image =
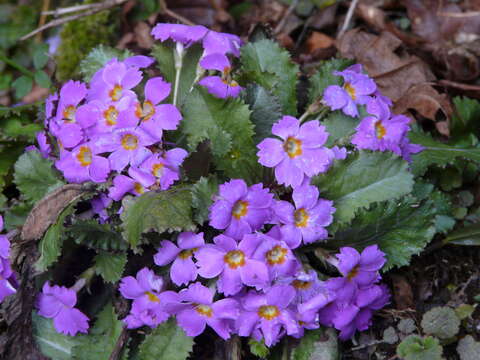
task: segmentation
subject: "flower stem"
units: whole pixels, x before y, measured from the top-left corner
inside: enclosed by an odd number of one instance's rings
[[[182,44],[177,42],[176,46],[173,51],[174,51],[175,74],[173,104],[175,106],[177,105],[178,93],[179,88],[180,84],[180,77],[183,63],[184,49]]]
[[[180,68],[176,68],[176,73],[175,77],[174,90],[173,105],[176,106],[177,104],[178,91],[180,79],[181,70],[181,66]]]

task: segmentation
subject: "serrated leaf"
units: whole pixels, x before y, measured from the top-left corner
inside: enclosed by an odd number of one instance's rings
[[[68,233],[74,240],[78,244],[82,244],[94,249],[109,251],[127,250],[128,246],[127,242],[120,236],[118,232],[113,229],[111,225],[107,224],[100,224],[95,220],[87,220],[83,221],[79,221],[68,228]]]
[[[144,341],[140,344],[139,351],[138,360],[156,360],[160,359],[165,360],[183,360],[187,358],[193,347],[193,338],[187,336],[181,328],[176,325],[175,320],[173,318],[155,328],[151,334],[147,335]]]
[[[313,183],[319,187],[323,198],[333,200],[336,211],[334,215],[337,222],[346,223],[353,219],[357,210],[365,208],[374,203],[401,197],[411,192],[413,185],[413,176],[408,170],[408,163],[392,153],[386,152],[371,152],[361,151],[351,155],[345,160],[336,162],[328,172],[312,179]]]
[[[118,281],[121,277],[124,271],[127,260],[127,254],[124,252],[115,254],[108,252],[101,251],[96,255],[94,259],[95,265],[95,270],[96,274],[100,275],[106,282],[114,283]]]
[[[471,335],[467,335],[459,341],[457,347],[457,351],[460,357],[460,360],[478,360],[480,352],[480,342],[476,341]]]
[[[119,60],[123,60],[128,57],[132,55],[130,51],[126,50],[120,50],[113,48],[100,44],[100,45],[91,50],[88,54],[80,63],[79,68],[84,80],[88,82],[97,71],[113,58],[117,58]]]
[[[119,320],[111,303],[108,303],[98,315],[94,325],[89,331],[89,335],[80,335],[76,337],[78,344],[73,349],[73,358],[77,360],[108,360],[123,329],[123,323]],[[124,350],[124,354],[120,359],[127,360],[127,355]]]
[[[33,80],[32,78],[28,76],[23,75],[14,80],[11,85],[12,87],[15,91],[15,96],[18,100],[28,94],[31,90],[33,85]]]
[[[451,244],[469,246],[480,246],[480,224],[476,223],[475,224],[467,225],[454,231],[450,232],[447,236],[442,242],[446,244]]]
[[[316,330],[306,331],[303,337],[302,337],[298,346],[292,348],[290,354],[290,360],[312,360],[316,359],[329,360],[338,360],[338,342],[336,332],[332,329],[325,330],[323,329],[318,329]]]
[[[456,158],[461,157],[473,161],[480,162],[480,148],[453,146],[442,143],[436,141],[429,135],[416,132],[410,132],[409,137],[412,143],[423,145],[424,150],[419,153],[412,156],[413,160],[411,166],[412,172],[416,175],[423,175],[430,165],[437,164],[435,165],[444,166],[453,162]]]
[[[208,178],[202,177],[194,184],[192,186],[192,207],[195,209],[194,214],[194,218],[197,223],[201,225],[208,219],[209,215],[209,209],[213,201],[213,197],[218,191],[218,181],[216,177],[210,176]]]
[[[438,339],[431,337],[427,337],[423,338],[417,335],[410,335],[401,342],[397,348],[397,356],[404,360],[441,360],[443,350],[439,343]]]
[[[197,69],[199,60],[203,53],[203,49],[199,44],[195,44],[184,50],[184,53],[179,82],[177,106],[183,109],[183,105],[188,97],[194,81],[197,76]],[[172,90],[167,100],[168,104],[173,102],[173,97],[175,78],[176,73],[175,69],[174,52],[174,44],[170,42],[165,42],[154,45],[152,49],[152,55],[157,61],[158,67],[166,81],[170,82],[172,86]]]
[[[251,116],[251,120],[255,127],[255,131],[254,142],[257,144],[267,137],[271,136],[271,131],[273,124],[280,120],[282,116],[282,109],[278,98],[269,91],[257,84],[248,84],[244,92],[244,96],[245,102],[249,105],[249,109],[252,111]]]
[[[38,85],[43,88],[49,88],[51,84],[51,82],[50,78],[46,73],[46,72],[42,70],[37,70],[34,75],[34,79],[37,84]]]
[[[134,198],[126,197],[123,201],[124,212],[120,215],[123,222],[124,236],[129,243],[134,248],[139,244],[142,233],[153,230],[159,233],[166,231],[191,231],[196,228],[192,220],[192,210],[191,206],[192,200],[191,193],[191,189],[186,187],[173,187],[166,191],[156,192],[149,192],[139,197]]]
[[[277,42],[267,39],[263,39],[258,41],[249,43],[241,48],[241,55],[242,71],[244,76],[249,82],[256,83],[260,85],[277,96],[281,103],[284,115],[297,115],[297,101],[296,97],[297,75],[299,68],[297,64],[293,63],[288,52],[280,47]]]
[[[332,59],[325,62],[321,65],[316,73],[310,77],[309,82],[309,96],[310,104],[322,98],[325,88],[331,85],[343,85],[343,79],[341,76],[337,76],[332,73],[335,71],[342,71],[347,67],[353,64],[353,61],[348,59]]]
[[[465,135],[469,132],[473,132],[478,134],[478,127],[476,123],[477,119],[480,118],[480,103],[478,100],[465,97],[454,97],[453,102],[455,106],[455,111],[454,115],[450,118],[450,129],[451,135],[456,137],[460,136]]]
[[[51,161],[42,157],[38,151],[29,151],[21,155],[15,164],[14,181],[18,188],[26,199],[33,203],[43,198],[48,193],[64,184],[64,182],[59,179]]]
[[[361,210],[350,224],[334,234],[334,239],[328,242],[327,246],[337,249],[343,246],[352,246],[360,250],[369,245],[378,244],[381,250],[386,253],[387,263],[382,270],[387,270],[395,266],[409,265],[411,256],[420,253],[431,240],[436,232],[433,224],[435,213],[434,202],[428,199],[420,203],[411,197],[406,197],[401,201],[389,201],[373,205],[368,209]]]
[[[430,310],[424,314],[421,323],[422,328],[425,333],[433,335],[441,339],[447,339],[451,338],[457,334],[459,330],[460,324],[460,320],[453,309],[449,307],[443,306],[441,307],[436,307]]]
[[[39,70],[43,68],[47,63],[49,59],[48,52],[49,48],[48,44],[37,44],[34,51],[33,56],[33,62],[35,69]]]
[[[218,170],[222,170],[229,178],[243,178],[247,181],[253,181],[252,177],[258,174],[259,167],[255,153],[256,149],[253,142],[253,126],[250,120],[250,109],[239,99],[231,99],[227,100],[215,98],[205,90],[200,88],[195,88],[188,96],[183,108],[183,119],[181,125],[181,132],[187,136],[188,147],[193,151],[197,148],[197,145],[203,141],[208,140],[212,151],[213,161]]]
[[[267,357],[268,356],[270,352],[269,348],[265,345],[263,339],[262,341],[258,341],[252,338],[249,338],[248,344],[249,346],[250,352],[254,355],[263,359]]]
[[[3,135],[14,138],[18,138],[21,137],[26,138],[30,141],[34,141],[36,134],[44,128],[39,124],[31,123],[27,124],[23,124],[21,120],[15,117],[12,117],[1,123],[2,125]]]
[[[33,336],[42,354],[53,360],[72,360],[72,349],[78,342],[77,337],[67,336],[57,332],[54,327],[52,319],[49,319],[39,316],[36,312],[32,312]]]
[[[358,124],[358,120],[348,116],[344,114],[340,111],[335,111],[330,113],[326,119],[322,123],[326,128],[326,129],[329,134],[326,144],[326,146],[330,147],[336,144],[338,145],[339,140],[344,139],[352,135],[355,131],[355,129]]]

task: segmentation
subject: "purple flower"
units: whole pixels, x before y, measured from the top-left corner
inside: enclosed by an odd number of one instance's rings
[[[129,168],[128,172],[130,176],[122,175],[117,175],[113,180],[113,186],[109,188],[109,192],[108,196],[112,199],[116,201],[121,200],[126,193],[130,193],[136,196],[139,196],[149,191],[149,187],[154,184],[154,180],[150,177],[142,176],[145,174],[135,172],[133,168]]]
[[[138,124],[138,118],[132,118],[129,114],[134,108],[132,98],[128,97],[124,97],[117,102],[94,100],[85,105],[86,110],[91,118],[95,119],[95,124],[89,129],[87,129],[87,133],[91,138],[98,134],[110,133],[117,129],[123,128],[134,127]]]
[[[177,241],[178,246],[172,242],[167,240],[163,240],[160,245],[161,245],[154,257],[155,264],[159,266],[164,266],[173,262],[170,268],[170,277],[175,284],[179,286],[183,284],[187,284],[191,281],[195,281],[197,277],[197,269],[192,259],[192,257],[196,251],[204,245],[203,233],[196,234],[192,232],[183,232],[179,234]]]
[[[47,137],[45,131],[41,131],[36,134],[36,139],[39,147],[39,151],[43,158],[49,158],[50,154],[52,150],[50,145],[48,142]]]
[[[168,39],[181,43],[185,45],[189,45],[199,41],[204,38],[204,37],[209,30],[203,26],[199,25],[195,26],[189,26],[181,24],[173,24],[159,23],[152,29],[151,33],[154,38],[163,42]]]
[[[109,161],[105,158],[96,154],[102,152],[96,147],[94,143],[85,143],[74,148],[71,152],[66,150],[62,154],[62,158],[56,161],[55,165],[63,174],[68,181],[74,183],[80,183],[88,181],[91,181],[99,183],[105,182],[110,171]]]
[[[109,218],[106,208],[112,203],[112,199],[110,198],[105,194],[100,194],[92,199],[90,202],[92,207],[93,212],[98,215],[100,219],[100,223],[105,223]]]
[[[237,97],[243,88],[234,80],[229,80],[223,79],[218,76],[209,76],[204,78],[197,83],[207,89],[209,93],[219,98]]]
[[[376,90],[376,85],[374,81],[366,75],[358,72],[353,69],[349,68],[341,72],[336,71],[332,74],[339,76],[343,76],[344,82],[343,87],[335,85],[328,86],[325,90],[323,98],[326,104],[333,110],[341,109],[347,115],[354,117],[358,117],[358,113],[357,104],[365,104],[372,98],[370,97]]]
[[[401,155],[406,161],[411,162],[411,154],[415,154],[420,152],[424,150],[424,147],[420,145],[410,143],[410,142],[407,136],[404,136],[404,137],[400,145],[401,153]]]
[[[261,228],[271,217],[271,211],[270,207],[273,200],[273,196],[268,190],[263,188],[262,184],[256,184],[248,187],[243,179],[234,179],[229,182],[220,185],[218,198],[210,208],[210,212],[209,217],[211,226],[217,229],[226,229],[224,234],[235,239],[241,239],[244,235]]]
[[[285,285],[275,285],[263,295],[252,290],[239,300],[243,309],[237,319],[236,324],[237,331],[240,336],[261,335],[265,341],[266,346],[270,346],[274,344],[279,340],[281,332],[284,328],[288,335],[293,335],[299,332],[299,326],[294,312],[289,307],[295,296],[295,291],[291,286]]]
[[[10,242],[6,235],[0,235],[0,304],[4,299],[4,298],[16,292],[16,280],[10,265]],[[0,214],[0,231],[4,230],[3,229],[3,218]]]
[[[125,59],[123,62],[127,67],[145,68],[148,67],[154,63],[155,61],[153,58],[141,55],[135,55],[137,56],[132,56]]]
[[[75,291],[62,286],[50,286],[48,282],[46,282],[43,287],[42,291],[37,300],[38,315],[48,318],[53,318],[53,323],[56,331],[64,334],[74,336],[77,332],[86,333],[88,329],[88,317],[79,310],[74,307],[77,301],[77,296]]]
[[[182,327],[188,336],[196,336],[202,333],[205,329],[208,324],[218,335],[224,339],[228,339],[232,330],[233,321],[238,318],[239,312],[237,301],[231,298],[222,299],[215,302],[213,300],[214,295],[210,289],[197,282],[192,284],[178,293],[178,303],[168,305],[169,309],[176,314],[177,322],[180,327]]]
[[[237,244],[236,240],[224,235],[219,235],[214,238],[215,245],[208,244],[198,250],[196,255],[198,271],[201,276],[207,278],[212,278],[221,275],[217,283],[218,291],[226,296],[236,294],[242,290],[244,284],[248,286],[254,286],[261,289],[269,280],[269,275],[268,270],[264,262],[252,259],[253,254],[258,246],[261,239],[255,234],[248,234]]]
[[[273,207],[276,216],[284,225],[280,227],[282,238],[292,249],[297,248],[303,239],[303,244],[308,244],[318,240],[326,239],[328,236],[328,231],[324,228],[331,224],[333,218],[332,214],[336,211],[332,204],[334,202],[318,198],[319,194],[317,187],[311,185],[305,184],[294,189],[292,195],[295,207],[290,203],[286,201],[277,201]]]
[[[317,121],[310,121],[300,126],[300,122],[296,118],[289,116],[284,116],[280,121],[273,125],[272,129],[272,133],[282,139],[267,138],[257,145],[259,151],[257,155],[261,164],[267,167],[275,167],[275,175],[278,182],[287,186],[297,187],[303,183],[305,176],[311,177],[327,170],[335,157],[335,153],[330,149],[323,147],[328,137],[325,127]]]
[[[236,57],[240,57],[240,48],[242,43],[241,39],[237,36],[232,34],[226,33],[221,33],[210,30],[206,35],[203,41],[204,52],[204,56],[217,53],[225,55],[227,54],[231,54]]]
[[[54,101],[55,103],[58,99],[58,95],[59,94],[55,93],[48,96],[45,103],[45,124],[47,127],[48,120],[53,116],[53,112],[55,108]]]
[[[325,293],[326,291],[325,287],[323,282],[319,280],[316,271],[310,270],[309,272],[301,271],[294,275],[294,276],[281,279],[277,282],[279,283],[291,285],[296,291],[296,295],[293,302],[295,304],[305,303],[320,293]]]

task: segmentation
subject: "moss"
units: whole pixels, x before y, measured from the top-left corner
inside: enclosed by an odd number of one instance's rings
[[[60,34],[61,41],[56,58],[57,64],[56,76],[58,81],[62,82],[72,78],[79,78],[79,63],[93,48],[99,44],[104,44],[108,45],[114,40],[114,36],[119,25],[120,16],[115,16],[119,9],[103,10],[96,14],[79,19],[65,24]],[[87,1],[84,3],[92,3],[97,1]]]

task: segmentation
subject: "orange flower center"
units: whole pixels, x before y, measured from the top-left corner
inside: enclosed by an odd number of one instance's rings
[[[134,190],[136,193],[141,195],[142,194],[145,192],[145,188],[138,182],[135,182],[134,186]]]
[[[211,317],[213,316],[213,311],[211,307],[207,305],[201,304],[195,306],[195,309],[199,314],[210,318]]]
[[[144,293],[147,295],[149,301],[152,302],[159,303],[160,301],[160,300],[156,295],[151,292],[146,291],[148,292]]]
[[[307,212],[304,208],[300,208],[302,209],[299,209],[294,212],[294,216],[295,226],[300,227],[306,227],[308,224],[309,216]]]
[[[291,284],[292,286],[298,290],[305,290],[309,289],[312,285],[312,282],[310,281],[303,281],[296,279]]]
[[[113,105],[109,106],[107,110],[104,111],[104,118],[106,121],[106,125],[110,126],[117,125],[118,111]]]
[[[79,151],[77,155],[76,154],[77,159],[80,163],[83,166],[87,166],[91,164],[92,162],[92,153],[90,148],[86,146],[81,146]]]
[[[347,279],[350,280],[351,280],[357,276],[359,271],[359,267],[357,264],[347,275]]]
[[[299,140],[293,137],[288,137],[286,141],[284,142],[283,147],[285,152],[287,152],[287,153],[290,158],[294,158],[302,154],[302,142]]]
[[[138,137],[132,134],[124,134],[121,140],[121,144],[124,149],[127,150],[135,150],[138,146]]]
[[[238,220],[247,214],[248,210],[248,202],[246,201],[238,200],[233,207],[232,211],[232,215]]]
[[[153,104],[148,100],[144,102],[142,110],[143,121],[148,121],[155,113],[155,108]]]
[[[72,105],[68,105],[70,106],[65,107],[63,111],[63,117],[67,122],[74,123],[76,122],[75,114],[77,109],[76,108],[76,107]]]
[[[344,88],[345,90],[354,101],[356,99],[356,95],[355,90],[349,82],[345,83]]]
[[[227,253],[224,257],[224,262],[228,264],[228,265],[231,269],[235,269],[239,267],[241,267],[245,265],[245,256],[243,252],[239,250],[232,250]]]
[[[112,101],[117,101],[121,98],[123,89],[121,85],[117,84],[110,90],[109,95]]]
[[[279,316],[280,312],[277,306],[273,305],[264,305],[259,308],[258,312],[257,312],[259,316],[267,320],[271,320]]]
[[[277,245],[274,247],[266,253],[266,258],[269,265],[283,264],[286,260],[286,256],[288,252],[288,250],[284,248],[279,245]]]
[[[163,175],[163,171],[164,165],[163,163],[156,163],[152,165],[152,174],[157,177],[161,177]]]
[[[376,136],[379,140],[383,138],[386,134],[386,130],[384,126],[382,124],[380,120],[378,120],[377,122],[376,120],[374,127],[375,125],[375,132]]]

